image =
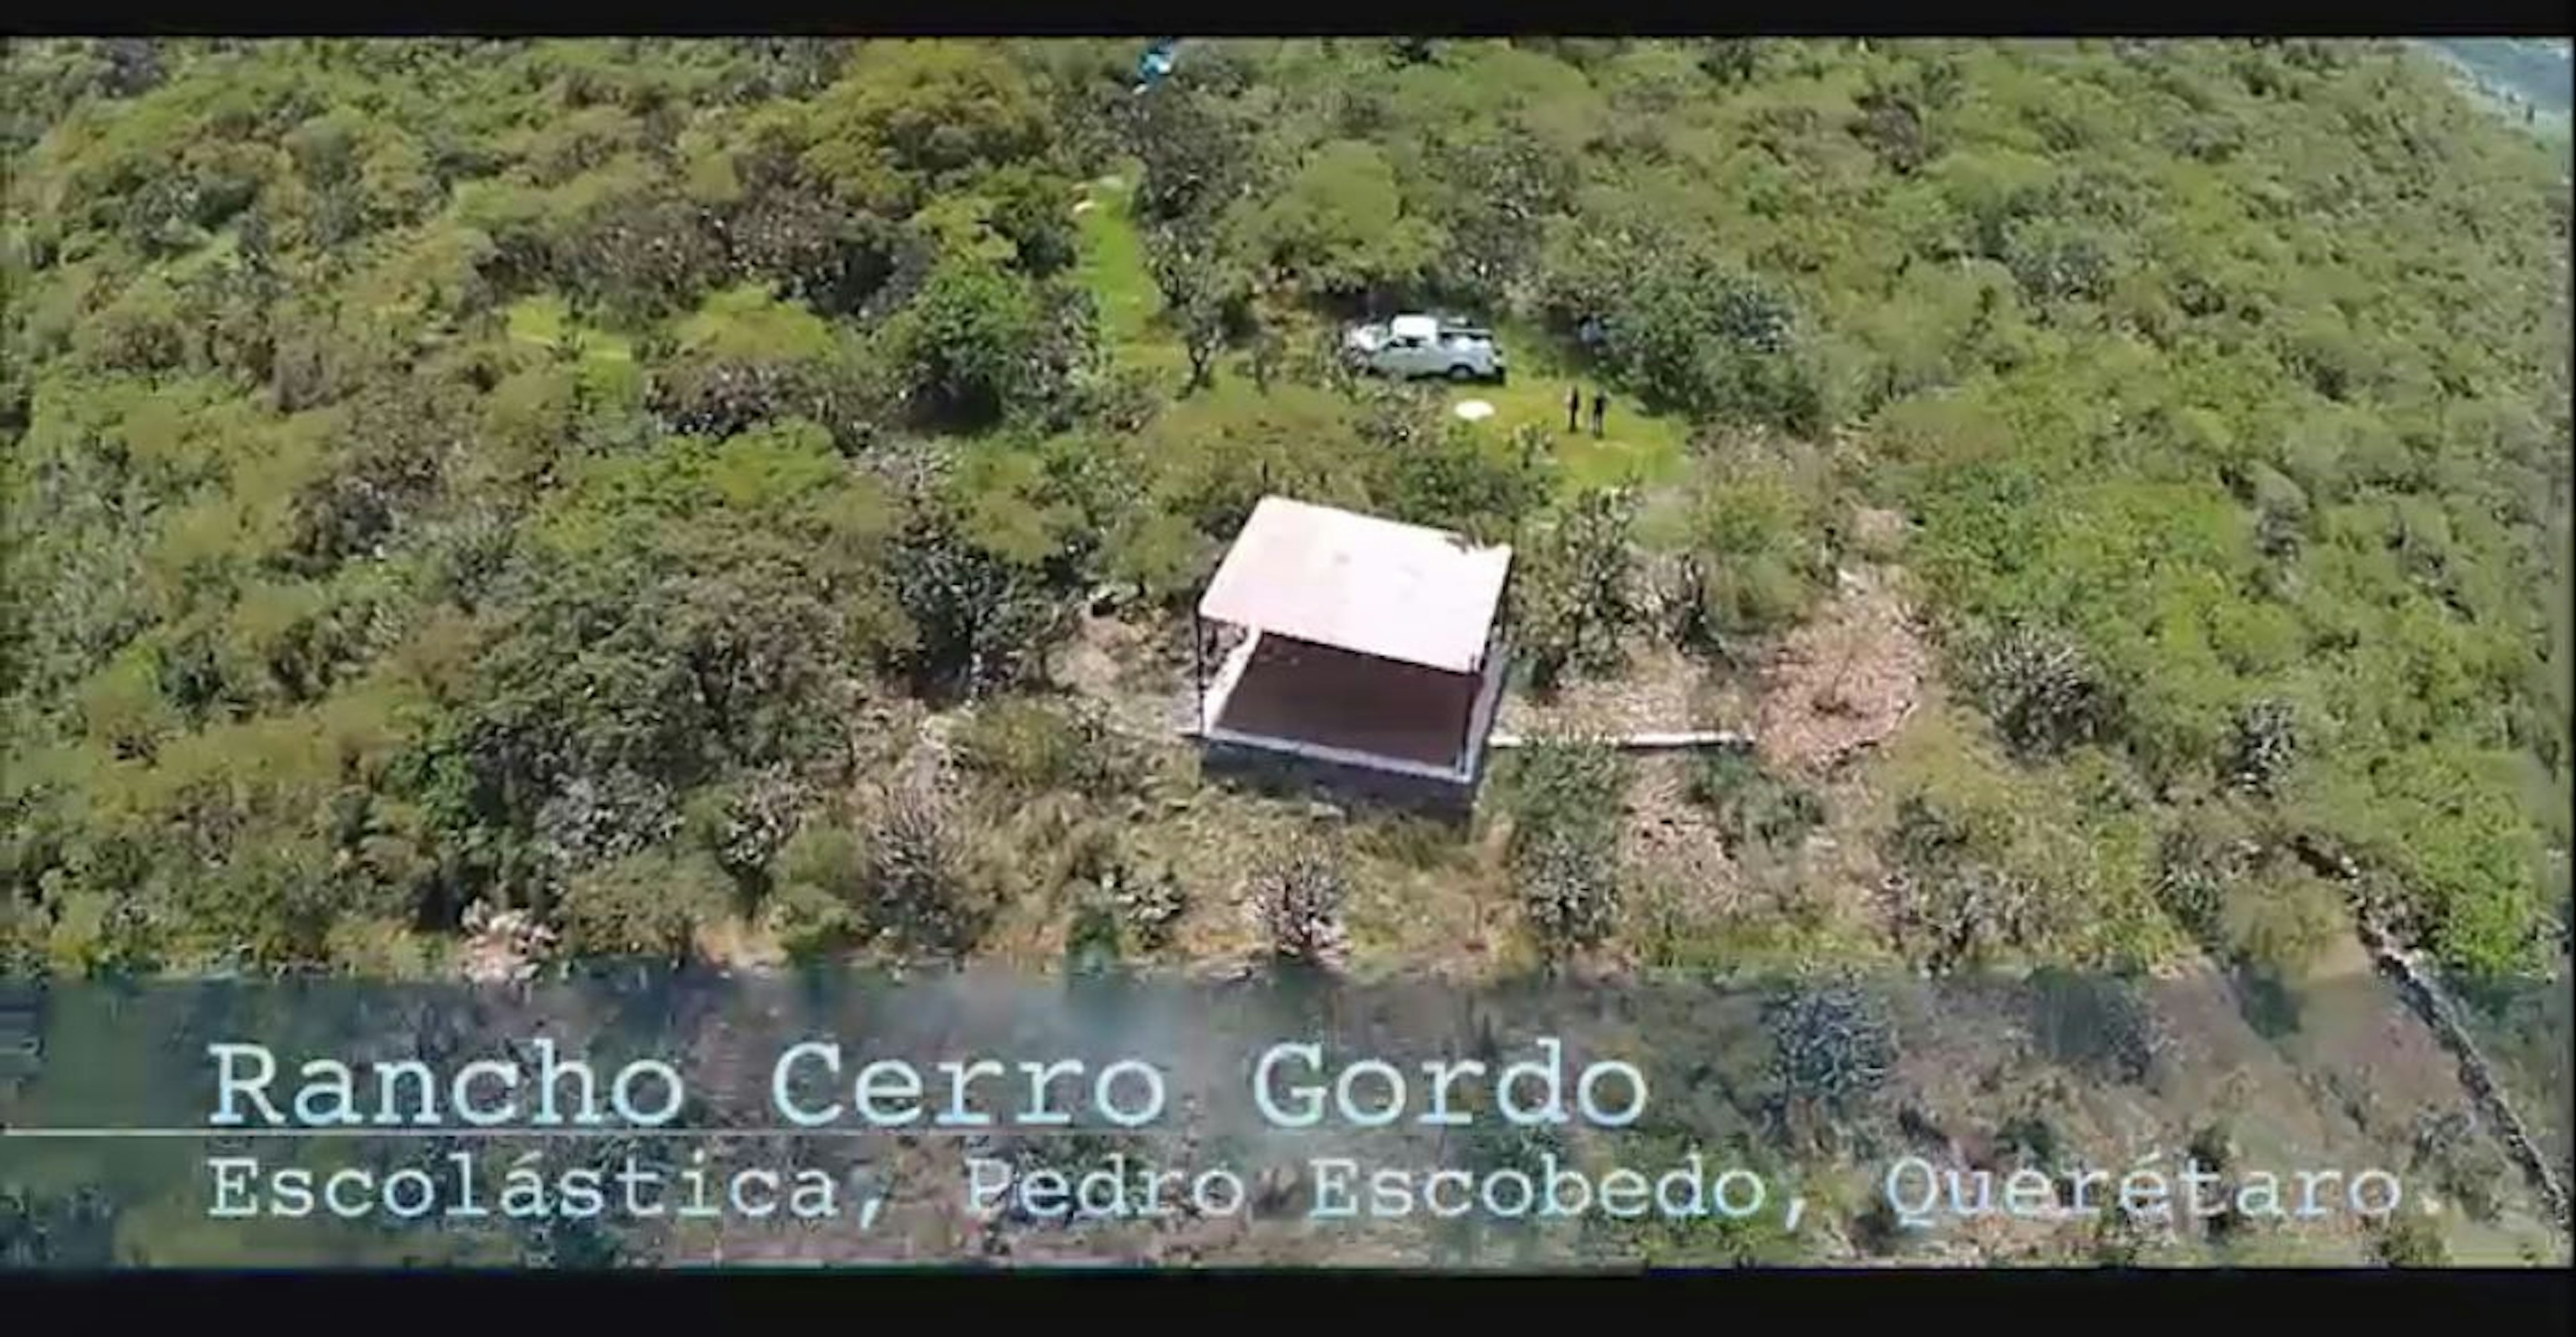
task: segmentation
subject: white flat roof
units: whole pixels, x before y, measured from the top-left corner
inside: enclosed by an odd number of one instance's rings
[[[1273,496],[1261,500],[1220,565],[1198,607],[1202,617],[1342,650],[1457,673],[1479,669],[1497,616],[1512,556],[1508,546],[1479,547],[1454,534]]]

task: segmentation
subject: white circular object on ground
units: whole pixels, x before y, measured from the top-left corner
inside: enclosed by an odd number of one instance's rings
[[[1458,418],[1469,421],[1478,421],[1491,417],[1495,411],[1494,406],[1488,402],[1480,400],[1467,400],[1456,404],[1454,411]]]

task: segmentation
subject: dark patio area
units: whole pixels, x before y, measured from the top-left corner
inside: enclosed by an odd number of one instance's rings
[[[1217,727],[1240,733],[1268,736],[1446,768],[1458,766],[1466,747],[1469,722],[1481,680],[1477,675],[1449,673],[1266,634],[1260,639],[1215,721]]]

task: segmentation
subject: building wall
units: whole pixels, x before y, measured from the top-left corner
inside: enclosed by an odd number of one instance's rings
[[[1390,807],[1461,824],[1471,815],[1480,780],[1436,780],[1317,760],[1237,744],[1209,741],[1201,744],[1202,772],[1208,778],[1283,797],[1305,797],[1338,804],[1356,803]]]

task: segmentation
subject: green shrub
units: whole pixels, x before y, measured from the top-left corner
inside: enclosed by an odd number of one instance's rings
[[[2400,1210],[2380,1224],[2372,1233],[2373,1251],[2384,1266],[2392,1268],[2430,1268],[2447,1266],[2451,1261],[2448,1247],[2433,1219],[2417,1211]]]
[[[1132,793],[1142,781],[1143,760],[1132,741],[1114,731],[1096,710],[1079,707],[1067,709],[1034,698],[1012,697],[983,702],[952,737],[960,764],[1014,792],[1027,795],[1060,789],[1096,799]]]
[[[1035,570],[997,556],[965,538],[947,523],[916,524],[889,558],[897,600],[910,629],[909,641],[896,653],[896,663],[920,691],[954,693],[970,697],[1031,681],[1042,674],[1047,653],[1070,628],[1069,607]]]
[[[571,877],[555,901],[550,918],[561,933],[563,948],[569,955],[599,957],[637,956],[679,960],[693,953],[696,928],[723,913],[732,893],[728,879],[707,855],[644,852]]]
[[[2222,915],[2222,931],[2226,941],[2245,964],[2270,977],[2284,982],[2298,980],[2328,947],[2347,922],[2341,893],[2336,887],[2311,876],[2295,876],[2239,885],[2228,893]]]
[[[1732,640],[1775,632],[1801,618],[1830,580],[1829,476],[1813,456],[1778,447],[1751,447],[1749,458],[1705,459],[1685,490],[1677,516],[1679,532],[1669,538],[1675,558],[1661,604],[1665,631],[1682,649],[1723,652]]]
[[[851,904],[812,882],[793,882],[780,885],[762,904],[762,927],[792,960],[804,962],[825,958],[860,944],[866,936],[862,920]]]
[[[1621,490],[1597,490],[1584,495],[1541,525],[1524,549],[1513,587],[1512,634],[1536,684],[1545,690],[1572,674],[1607,672],[1624,661],[1621,638],[1636,618],[1633,549],[1636,509],[1632,496]]]
[[[1547,499],[1553,487],[1551,456],[1525,441],[1500,439],[1471,425],[1452,422],[1390,455],[1378,505],[1389,518],[1460,533],[1484,542],[1506,542]]]
[[[1625,758],[1607,744],[1585,738],[1534,739],[1513,754],[1497,779],[1502,809],[1511,822],[1510,849],[1515,860],[1551,840],[1562,839],[1597,848],[1615,844],[1633,771]]]
[[[843,813],[808,818],[780,850],[775,862],[774,884],[761,907],[763,925],[785,953],[799,962],[824,958],[864,943],[870,935],[867,914],[870,866],[863,843]]]
[[[2428,1183],[2474,1220],[2491,1223],[2497,1220],[2503,1203],[2502,1189],[2513,1172],[2489,1136],[2465,1109],[2427,1111],[2417,1118],[2409,1177]]]
[[[951,800],[933,786],[906,783],[890,789],[878,807],[865,846],[861,919],[872,932],[884,935],[903,948],[956,957],[971,949],[996,908],[991,881],[962,839]]]
[[[1609,936],[1618,919],[1622,889],[1614,850],[1573,836],[1556,833],[1527,848],[1514,862],[1513,874],[1528,923],[1543,952],[1551,958],[1597,946]]]
[[[699,841],[725,871],[753,897],[768,885],[771,863],[798,828],[800,810],[807,799],[807,788],[783,768],[772,768],[701,792],[689,806],[688,818]]]
[[[1122,866],[1104,887],[1122,925],[1137,948],[1148,953],[1161,951],[1170,945],[1173,931],[1189,905],[1187,891],[1175,872],[1167,868],[1151,874],[1135,872]]]
[[[1124,954],[1124,935],[1115,908],[1104,899],[1094,895],[1078,900],[1066,932],[1064,956],[1068,972],[1074,974],[1097,973],[1117,967]]]
[[[1124,956],[1129,949],[1151,955],[1169,946],[1176,923],[1188,909],[1188,895],[1177,874],[1168,867],[1150,873],[1136,867],[1115,827],[1097,824],[1079,830],[1067,843],[1059,886],[1070,888],[1075,912],[1068,939],[1068,957],[1082,956],[1078,946],[1086,937],[1104,938],[1109,961]]]
[[[2248,872],[2259,849],[2213,810],[2203,809],[2163,834],[2159,843],[2154,891],[2159,908],[2203,948],[2217,953],[2226,949],[2225,917],[2230,888]]]
[[[2017,623],[1992,631],[1972,650],[1965,676],[2005,740],[2016,749],[2031,754],[2050,754],[2106,736],[2117,708],[2114,693],[2083,647],[2072,638],[2055,630]]]
[[[1724,651],[1735,638],[1762,634],[1790,625],[1813,603],[1816,585],[1778,554],[1760,553],[1734,558],[1715,558],[1688,552],[1678,560],[1674,592],[1666,607],[1667,624],[1674,643],[1689,650]]]
[[[776,876],[780,887],[807,886],[844,903],[854,902],[864,891],[867,865],[860,837],[837,817],[808,820],[787,842],[778,855]]]
[[[1811,790],[1769,774],[1749,750],[1727,748],[1703,754],[1692,771],[1686,792],[1692,800],[1713,810],[1721,838],[1731,854],[1753,845],[1774,849],[1794,847],[1825,820],[1823,800]]]

